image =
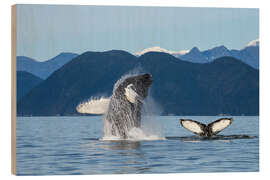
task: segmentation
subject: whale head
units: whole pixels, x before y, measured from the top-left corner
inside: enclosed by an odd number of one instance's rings
[[[148,94],[148,90],[152,83],[152,75],[147,73],[145,74],[143,74],[129,77],[125,79],[120,84],[115,92],[118,92],[125,95],[125,96],[130,103],[142,102],[147,96]]]

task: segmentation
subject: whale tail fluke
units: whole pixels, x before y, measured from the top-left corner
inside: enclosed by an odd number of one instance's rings
[[[204,134],[204,130],[206,127],[206,125],[202,123],[189,119],[180,119],[180,123],[183,127],[197,135],[202,136]]]
[[[232,118],[223,118],[219,119],[209,124],[208,125],[209,129],[211,129],[213,135],[216,135],[217,134],[232,124],[233,120]]]
[[[197,135],[201,136],[205,136],[210,137],[217,134],[227,127],[232,124],[233,120],[232,118],[221,118],[207,125],[204,124],[190,119],[180,119],[180,123],[183,127]]]

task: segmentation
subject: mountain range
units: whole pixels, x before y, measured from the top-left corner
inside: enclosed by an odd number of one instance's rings
[[[216,115],[220,114],[243,115],[258,115],[259,111],[259,71],[252,67],[235,58],[225,56],[203,64],[185,61],[167,53],[157,52],[147,52],[138,57],[124,51],[115,50],[104,52],[86,52],[74,58],[53,73],[24,96],[17,104],[17,114],[20,116],[44,116],[67,115],[79,115],[76,111],[76,106],[80,103],[92,97],[111,95],[114,83],[124,75],[133,72],[147,72],[153,74],[153,84],[150,89],[150,95],[156,102],[162,106],[162,115],[172,114],[177,115]]]
[[[77,56],[77,54],[73,53],[60,53],[60,54],[53,58],[45,61],[38,61],[28,57],[24,56],[17,56],[17,71],[25,71],[30,73],[40,78],[45,79],[55,71],[71,60]]]
[[[193,47],[193,48],[189,50],[177,51],[171,51],[158,47],[156,47],[148,48],[136,53],[137,56],[140,56],[148,52],[162,52],[170,54],[182,60],[183,60],[196,63],[207,63],[212,61],[218,58],[226,56],[230,56],[240,60],[245,63],[257,69],[259,69],[259,40],[255,40],[250,42],[245,46],[245,47],[239,50],[233,50],[235,49],[230,50],[228,49],[224,46],[218,46],[208,50],[202,51],[200,51],[198,47]]]
[[[17,101],[18,101],[33,88],[43,81],[42,79],[30,73],[23,71],[17,71],[17,75],[16,73],[17,79]]]

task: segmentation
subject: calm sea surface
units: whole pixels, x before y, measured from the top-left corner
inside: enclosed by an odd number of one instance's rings
[[[259,118],[256,116],[242,116],[234,117],[234,121],[232,125],[220,133],[220,135],[243,135],[256,136],[256,138],[219,140],[201,140],[180,126],[177,116],[161,116],[149,118],[150,122],[145,122],[146,126],[150,132],[158,133],[160,137],[166,137],[159,140],[131,141],[105,141],[101,140],[103,127],[102,116],[96,116],[92,117],[17,117],[17,175],[44,175],[77,174],[87,174],[152,173],[210,172],[236,172],[259,171]],[[219,118],[214,116],[196,116],[183,118],[193,119],[207,124]]]

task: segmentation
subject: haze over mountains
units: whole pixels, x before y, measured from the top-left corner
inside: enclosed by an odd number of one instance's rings
[[[259,40],[255,40],[250,42],[245,47],[240,50],[233,50],[235,49],[230,50],[228,49],[224,46],[218,46],[208,50],[202,51],[200,51],[198,47],[193,47],[193,48],[189,50],[177,51],[171,51],[158,47],[156,47],[148,48],[136,53],[137,56],[140,56],[148,52],[162,52],[170,54],[182,60],[183,60],[196,63],[207,63],[224,56],[230,56],[240,60],[249,65],[257,69],[259,69]]]
[[[166,115],[170,114],[179,115],[216,115],[220,114],[243,115],[258,115],[259,111],[259,71],[237,59],[233,57],[223,57],[213,60],[209,63],[197,63],[185,61],[167,53],[157,52],[148,52],[138,57],[124,51],[115,50],[104,52],[86,52],[77,56],[52,73],[47,79],[43,81],[26,94],[17,104],[17,114],[21,116],[44,116],[67,115],[79,115],[76,111],[76,106],[80,103],[92,97],[103,96],[110,96],[115,82],[122,76],[132,71],[139,70],[143,72],[150,72],[153,76],[153,84],[150,90],[150,94],[157,103],[161,105],[163,110],[162,114]]]
[[[77,54],[73,53],[60,53],[60,54],[53,58],[46,61],[41,62],[25,56],[17,56],[17,71],[25,71],[30,73],[34,75],[43,79],[45,79],[55,71],[71,60],[77,56]]]
[[[135,53],[136,56],[140,56],[148,52],[163,52],[174,56],[182,60],[197,63],[207,63],[212,61],[220,57],[226,56],[230,56],[240,60],[249,65],[259,70],[259,40],[254,40],[247,44],[243,49],[239,50],[228,50],[225,46],[221,46],[215,47],[211,49],[203,51],[200,51],[199,48],[195,47],[189,50],[177,51],[171,51],[158,47],[147,48],[140,52]],[[17,56],[17,71],[25,71],[43,79],[45,79],[55,71],[60,68],[78,55],[74,53],[61,53],[50,60],[44,61],[38,61],[26,56]]]

